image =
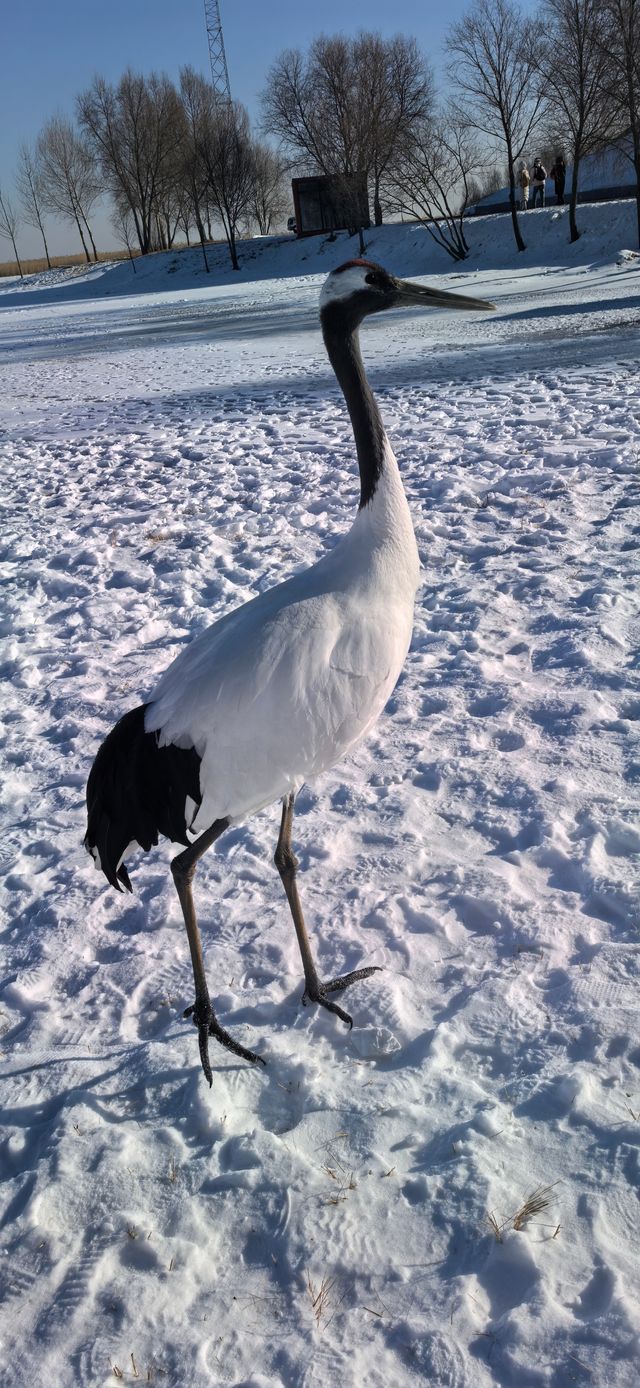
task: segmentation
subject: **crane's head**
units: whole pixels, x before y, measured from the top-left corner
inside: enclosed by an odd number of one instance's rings
[[[356,259],[347,262],[331,272],[325,281],[320,294],[320,310],[323,324],[328,325],[332,317],[339,317],[343,326],[346,320],[350,328],[356,327],[368,315],[388,309],[407,306],[437,309],[492,311],[496,306],[488,301],[454,293],[396,278],[378,264],[362,259]]]

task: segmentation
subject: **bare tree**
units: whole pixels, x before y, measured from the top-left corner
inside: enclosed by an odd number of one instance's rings
[[[624,131],[624,137],[617,142],[622,154],[631,159],[635,171],[638,242],[640,247],[640,0],[603,0],[603,13],[605,22],[603,41],[610,67],[610,93],[617,102],[620,128]]]
[[[123,242],[127,250],[134,274],[138,273],[133,252],[133,245],[135,233],[131,211],[125,200],[121,199],[115,201],[110,221],[114,231],[119,240]]]
[[[87,262],[91,259],[85,237],[85,231],[91,243],[94,259],[97,260],[97,252],[88,219],[92,207],[101,191],[93,157],[86,143],[63,117],[57,116],[45,125],[36,142],[36,153],[43,208],[75,224],[78,230]]]
[[[206,272],[210,271],[204,242],[211,239],[207,213],[207,203],[209,176],[203,152],[206,145],[208,132],[214,118],[215,108],[215,93],[210,83],[192,68],[187,66],[180,70],[180,89],[182,132],[179,144],[180,158],[180,181],[185,193],[189,223],[195,223],[202,251]]]
[[[310,72],[312,95],[318,127],[318,136],[323,142],[326,167],[323,172],[350,175],[364,168],[366,113],[357,103],[357,73],[352,42],[343,36],[319,37],[312,45],[310,59]]]
[[[116,87],[107,83],[102,77],[95,77],[91,87],[78,98],[77,105],[79,121],[99,159],[106,184],[114,197],[123,198],[130,208],[141,252],[145,254],[153,249],[159,238],[159,218],[169,185],[175,177],[175,155],[181,132],[179,97],[173,85],[166,76],[152,73],[147,77],[127,70]]]
[[[249,218],[254,181],[254,158],[247,111],[240,103],[215,103],[211,112],[201,150],[208,178],[208,191],[217,219],[222,223],[234,271],[240,269],[237,252],[237,243],[240,226]]]
[[[45,231],[44,222],[43,193],[40,176],[34,152],[28,144],[23,144],[20,149],[15,181],[25,222],[39,231],[42,238],[48,269],[52,268]]]
[[[359,167],[369,174],[372,187],[375,225],[382,225],[383,213],[381,199],[387,173],[401,155],[417,124],[425,122],[433,112],[434,96],[432,75],[414,39],[400,35],[388,40],[375,33],[362,33],[355,41],[353,51],[357,106],[365,115],[361,137],[363,149]]]
[[[390,198],[393,209],[409,216],[418,216],[434,240],[456,261],[464,260],[469,252],[465,231],[464,214],[471,197],[471,180],[473,172],[481,166],[481,155],[478,142],[466,123],[460,121],[452,110],[448,110],[416,127],[394,166],[390,178]]]
[[[155,236],[155,244],[158,249],[167,250],[172,248],[179,228],[183,221],[184,210],[186,202],[186,195],[181,185],[177,167],[165,181],[154,206]]]
[[[550,108],[553,113],[551,128],[557,144],[563,145],[573,165],[569,212],[570,240],[574,243],[579,237],[576,215],[580,165],[585,156],[599,151],[615,133],[617,113],[610,94],[610,59],[604,42],[605,20],[601,0],[544,0],[545,42],[540,52],[540,65],[550,98]]]
[[[267,85],[262,95],[263,128],[277,137],[283,149],[289,156],[292,163],[296,163],[308,172],[327,172],[324,133],[314,107],[311,63],[297,50],[288,49],[282,52],[268,73]]]
[[[503,189],[508,182],[508,170],[495,164],[485,165],[479,171],[470,178],[468,188],[469,204],[476,203],[489,196]]]
[[[415,123],[427,115],[433,102],[431,75],[413,39],[400,36],[387,40],[374,33],[362,33],[355,39],[322,36],[313,41],[306,57],[294,49],[283,52],[270,70],[263,98],[263,127],[278,138],[285,153],[309,171],[331,176],[366,175],[372,182],[375,224],[382,223],[381,191],[387,171]]]
[[[16,239],[19,222],[17,213],[13,204],[0,190],[0,238],[11,240],[13,248],[15,260],[18,266],[20,278],[24,278],[23,271],[18,252]]]
[[[267,145],[258,141],[253,141],[253,183],[249,208],[252,219],[258,227],[261,236],[269,234],[275,222],[283,218],[289,205],[290,193],[285,184],[286,167],[282,158]]]
[[[471,9],[449,29],[446,47],[455,60],[449,68],[470,123],[499,147],[505,146],[509,179],[509,195],[514,235],[519,251],[526,249],[519,225],[516,200],[516,162],[521,157],[544,114],[544,98],[539,73],[539,55],[543,42],[542,24],[538,18],[524,18],[519,8],[508,0],[476,0]]]

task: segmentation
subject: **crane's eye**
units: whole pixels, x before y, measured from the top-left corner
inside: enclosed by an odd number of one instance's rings
[[[365,276],[365,283],[369,284],[383,291],[387,291],[390,287],[390,285],[381,273],[372,271]]]

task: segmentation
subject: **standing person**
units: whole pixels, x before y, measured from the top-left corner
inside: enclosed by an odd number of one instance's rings
[[[550,177],[553,178],[556,196],[558,205],[564,204],[564,194],[566,174],[566,168],[564,160],[561,156],[556,156],[555,162],[550,172]]]
[[[527,211],[530,183],[530,177],[528,169],[525,163],[521,162],[518,175],[518,183],[520,190],[520,195],[521,211]]]
[[[533,190],[532,199],[532,207],[535,208],[539,196],[540,207],[544,209],[545,203],[545,183],[547,176],[547,172],[540,160],[535,158],[532,176],[532,186]]]

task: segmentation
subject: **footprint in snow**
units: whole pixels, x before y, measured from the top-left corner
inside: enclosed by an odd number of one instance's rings
[[[511,730],[504,729],[497,732],[494,737],[493,741],[498,750],[504,752],[509,752],[521,749],[525,744],[525,740],[522,735]]]
[[[611,1269],[600,1264],[595,1270],[591,1278],[580,1295],[577,1303],[574,1307],[575,1313],[581,1320],[590,1321],[604,1315],[610,1307],[615,1291],[615,1279]]]
[[[392,1031],[385,1027],[378,1026],[361,1029],[352,1033],[352,1043],[359,1056],[364,1059],[377,1059],[396,1054],[401,1048],[401,1044]]]
[[[462,1352],[452,1339],[438,1331],[425,1332],[406,1320],[392,1328],[387,1335],[388,1347],[399,1352],[402,1358],[410,1366],[412,1381],[427,1385],[431,1388],[466,1388],[469,1382],[465,1369]]]
[[[501,1244],[493,1243],[487,1260],[477,1279],[488,1297],[491,1320],[495,1322],[516,1308],[530,1302],[537,1289],[540,1279],[540,1273],[524,1235],[514,1232]]]

